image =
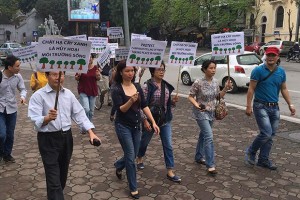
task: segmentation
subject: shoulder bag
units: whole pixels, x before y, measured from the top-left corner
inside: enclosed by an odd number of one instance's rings
[[[165,85],[162,81],[161,85],[161,89],[160,104],[154,103],[156,104],[151,105],[149,102],[149,108],[155,121],[158,126],[161,126],[166,123],[166,116],[164,104],[165,104]],[[149,89],[149,83],[147,80],[147,85]],[[154,94],[150,95],[153,96],[153,95]],[[149,99],[151,99],[150,97]]]
[[[220,97],[220,93],[219,92],[217,103],[215,109],[215,119],[218,120],[222,120],[227,114],[228,116],[228,109],[223,98]]]

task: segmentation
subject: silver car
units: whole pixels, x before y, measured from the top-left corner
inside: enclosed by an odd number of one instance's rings
[[[251,73],[254,68],[262,63],[261,59],[256,53],[245,51],[244,54],[236,55],[229,55],[229,59],[230,79],[232,83],[233,88],[227,92],[233,93],[237,92],[239,87],[247,87],[247,85],[250,81],[250,77]],[[201,70],[201,66],[205,60],[213,60],[217,63],[217,67],[216,74],[213,76],[219,81],[219,85],[223,88],[228,77],[227,56],[214,56],[213,57],[211,53],[207,53],[200,56],[195,59],[194,66],[183,66],[181,69],[180,74],[183,85],[190,85],[197,79],[201,78],[205,74]]]

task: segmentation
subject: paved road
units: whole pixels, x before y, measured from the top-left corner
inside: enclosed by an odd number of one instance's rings
[[[271,171],[257,167],[252,168],[244,164],[244,149],[253,139],[257,132],[254,118],[245,116],[244,112],[233,107],[229,107],[229,115],[222,121],[216,121],[213,128],[216,156],[216,162],[219,173],[216,177],[211,177],[206,174],[205,167],[195,163],[193,158],[199,130],[195,122],[191,117],[191,106],[185,98],[181,98],[174,112],[173,129],[173,145],[175,157],[175,165],[176,173],[182,177],[182,184],[176,184],[166,179],[166,172],[163,160],[161,141],[155,136],[151,142],[145,162],[145,169],[138,172],[138,187],[143,200],[218,200],[223,199],[250,200],[259,199],[263,200],[276,199],[285,199],[289,200],[300,199],[300,152],[299,147],[300,141],[293,137],[299,135],[300,125],[282,120],[279,129],[279,137],[275,137],[274,145],[271,157],[280,168],[276,171]],[[116,178],[113,162],[123,154],[112,125],[108,118],[110,107],[105,105],[100,111],[96,111],[94,120],[98,134],[104,139],[101,147],[95,148],[89,144],[87,136],[80,135],[77,128],[73,126],[74,150],[69,172],[69,176],[65,190],[65,196],[67,200],[94,200],[98,199],[113,200],[129,200],[127,179],[120,181]],[[46,191],[44,171],[38,150],[35,132],[31,123],[27,117],[27,106],[20,106],[15,134],[15,144],[13,153],[17,162],[13,164],[7,164],[0,166],[0,200],[46,200]],[[76,91],[76,83],[72,77],[66,77],[66,87]],[[30,75],[29,71],[24,70],[22,74],[27,81]],[[26,82],[27,88],[30,83]]]

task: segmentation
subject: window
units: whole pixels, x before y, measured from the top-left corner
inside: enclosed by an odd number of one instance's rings
[[[280,6],[277,8],[276,17],[276,28],[282,28],[283,26],[284,14],[284,10],[282,6]]]
[[[202,65],[204,61],[209,60],[211,60],[211,56],[212,58],[211,54],[207,54],[209,55],[204,55],[200,57],[196,60],[195,61],[195,65]]]
[[[260,58],[255,54],[241,54],[243,55],[239,55],[236,57],[238,64],[242,65],[246,65],[261,64],[262,62]]]
[[[228,57],[220,56],[216,56],[212,59],[218,64],[227,64],[227,59],[226,58]]]

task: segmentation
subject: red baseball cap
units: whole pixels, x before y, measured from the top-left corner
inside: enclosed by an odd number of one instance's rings
[[[277,57],[279,54],[279,49],[275,47],[268,47],[265,51],[266,56],[268,54],[275,54]]]

